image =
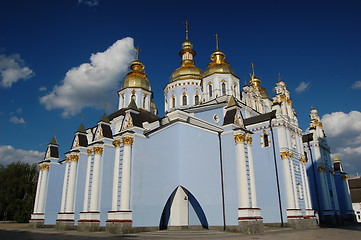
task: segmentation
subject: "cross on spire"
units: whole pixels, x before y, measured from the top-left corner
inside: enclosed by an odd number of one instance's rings
[[[220,49],[219,48],[219,38],[218,34],[213,35],[215,36],[216,40],[216,50]]]
[[[189,28],[189,26],[188,21],[186,21],[184,22],[186,29],[186,40],[188,40]]]
[[[139,52],[141,51],[139,47],[135,47],[136,53],[136,60],[139,60]]]
[[[278,82],[281,82],[281,75],[282,74],[278,73]]]
[[[253,61],[251,64],[252,70],[252,75],[255,75],[254,65]]]

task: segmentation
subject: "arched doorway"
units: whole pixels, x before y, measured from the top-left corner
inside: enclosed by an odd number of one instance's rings
[[[166,229],[170,226],[177,226],[200,225],[204,228],[208,229],[208,222],[206,218],[205,214],[201,206],[195,197],[185,188],[179,185],[172,193],[168,199],[166,203],[161,216],[159,228],[162,230]],[[195,224],[195,221],[199,223]]]

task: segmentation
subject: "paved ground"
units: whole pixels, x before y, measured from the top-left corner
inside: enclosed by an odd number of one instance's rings
[[[238,233],[224,232],[208,230],[204,230],[196,231],[192,230],[172,231],[168,230],[162,231],[138,233],[139,234],[117,235],[107,234],[103,232],[86,233],[74,231],[58,232],[54,228],[33,229],[29,228],[27,224],[16,224],[0,223],[0,240],[43,240],[47,239],[56,240],[115,240],[144,240],[167,239],[202,239],[213,240],[217,239],[234,240],[238,239],[243,240],[259,239],[268,240],[290,239],[295,240],[310,240],[314,239],[341,240],[361,240],[361,225],[338,228],[324,228],[304,230],[298,230],[275,228],[268,228],[265,234],[249,235]]]

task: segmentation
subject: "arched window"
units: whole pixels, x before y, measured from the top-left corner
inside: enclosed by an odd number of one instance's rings
[[[144,94],[143,99],[143,107],[145,110],[146,106],[146,96]]]
[[[209,84],[209,96],[211,99],[212,95],[212,90],[213,92],[212,87],[212,86],[213,85]]]
[[[175,108],[176,104],[176,100],[174,96],[172,98],[172,108]]]
[[[199,105],[199,97],[197,94],[194,99],[195,103],[195,105]]]
[[[184,95],[182,97],[182,104],[183,106],[187,105],[187,97],[188,96]]]
[[[269,145],[269,143],[268,134],[263,134],[263,137],[264,147],[268,147]]]
[[[226,95],[226,86],[225,82],[222,82],[221,86],[222,90],[222,95]]]

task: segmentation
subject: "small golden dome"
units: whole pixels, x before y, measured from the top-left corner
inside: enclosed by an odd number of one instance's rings
[[[232,73],[230,74],[236,75],[235,74],[232,68],[228,62],[223,59],[225,59],[225,55],[224,53],[217,49],[211,56],[211,58],[212,62],[209,63],[205,72],[204,73],[204,77],[208,76],[214,73]]]
[[[202,77],[203,71],[194,65],[195,61],[194,63],[193,57],[197,54],[196,53],[192,48],[192,44],[187,38],[182,44],[182,49],[179,53],[183,60],[181,62],[181,67],[180,67],[173,71],[173,72],[170,78],[170,82],[187,79],[202,79]]]
[[[127,74],[123,82],[123,84],[122,88],[128,88],[135,87],[142,88],[146,90],[150,91],[150,84],[146,74],[142,71],[145,69],[144,65],[137,59],[130,64],[130,68],[132,71]]]

